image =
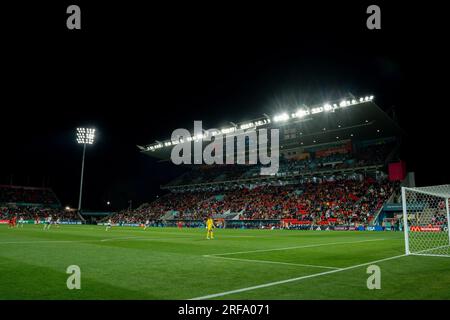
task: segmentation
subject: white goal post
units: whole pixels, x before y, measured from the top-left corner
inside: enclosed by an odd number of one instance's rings
[[[449,226],[450,216],[449,207],[450,189],[450,185],[439,185],[441,186],[418,187],[410,188],[402,187],[402,197],[403,219],[405,242],[405,251],[407,255],[443,256],[450,257],[450,230]]]

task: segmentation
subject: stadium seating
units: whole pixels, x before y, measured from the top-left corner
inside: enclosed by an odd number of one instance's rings
[[[56,205],[60,205],[60,204],[56,196],[51,189],[45,188],[24,187],[20,186],[12,186],[0,185],[0,203],[8,203],[31,204],[38,204],[47,206]]]
[[[335,171],[343,169],[359,168],[376,165],[383,165],[389,153],[393,148],[393,143],[384,143],[360,147],[357,152],[351,152],[349,149],[344,152],[333,152],[334,148],[328,149],[323,149],[318,152],[309,152],[307,157],[303,159],[299,159],[292,157],[281,156],[277,176],[308,174],[319,174],[324,171]],[[251,178],[258,177],[260,173],[260,165],[216,165],[202,166],[194,165],[190,170],[166,185],[168,189],[175,187],[216,183],[228,181],[237,181]]]
[[[325,221],[335,224],[353,224],[357,223],[366,224],[371,220],[376,212],[390,196],[395,188],[394,184],[386,180],[377,181],[371,178],[361,179],[346,179],[310,181],[303,183],[280,185],[262,185],[258,186],[246,185],[241,185],[231,189],[204,191],[189,191],[171,192],[152,203],[142,206],[138,209],[119,212],[113,218],[114,222],[133,223],[141,223],[148,219],[157,220],[162,218],[190,220],[201,220],[210,215],[216,216],[228,212],[235,213],[236,218],[243,220],[269,219],[295,219],[317,223]]]
[[[66,210],[62,209],[60,203],[55,194],[50,188],[39,188],[29,187],[0,185],[0,220],[6,220],[14,216],[28,220],[43,219],[49,215],[52,215],[55,219],[75,221],[81,220],[79,216],[75,211]]]
[[[18,207],[0,207],[0,220],[8,219],[16,215],[18,219],[22,217],[25,220],[36,220],[37,217],[41,220],[50,215],[55,219],[59,218],[60,220],[65,221],[78,221],[81,219],[75,211],[69,211],[61,209],[48,208],[36,207],[25,207],[22,206]]]

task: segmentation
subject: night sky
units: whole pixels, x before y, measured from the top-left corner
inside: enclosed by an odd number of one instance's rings
[[[128,200],[133,200],[133,207],[162,193],[158,188],[184,170],[165,163],[160,163],[140,153],[136,145],[152,143],[156,139],[167,139],[175,128],[192,128],[194,120],[203,120],[205,127],[218,127],[231,121],[238,122],[277,112],[277,102],[294,96],[307,104],[341,98],[350,92],[356,95],[374,94],[376,103],[390,114],[394,109],[400,125],[407,132],[402,151],[408,170],[415,171],[418,185],[450,183],[447,155],[449,147],[447,107],[448,49],[444,49],[444,30],[438,29],[445,21],[436,13],[442,10],[382,5],[382,30],[367,30],[365,4],[342,7],[319,4],[316,8],[283,4],[245,6],[218,2],[215,6],[175,5],[141,7],[129,4],[106,4],[95,6],[84,1],[75,1],[82,9],[82,31],[70,31],[65,28],[65,9],[68,4],[40,5],[7,8],[7,18],[3,19],[1,109],[1,148],[0,184],[28,185],[52,187],[64,205],[77,206],[82,149],[75,141],[76,126],[94,126],[98,134],[96,143],[87,150],[83,207],[92,210],[107,210],[106,201],[111,201],[113,210],[126,207]]]

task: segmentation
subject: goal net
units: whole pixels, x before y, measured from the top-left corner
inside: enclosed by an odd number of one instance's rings
[[[443,185],[439,186],[420,187],[410,188],[402,187],[403,218],[405,237],[405,246],[406,254],[436,256],[446,256],[450,257],[450,248],[449,209],[450,185]]]

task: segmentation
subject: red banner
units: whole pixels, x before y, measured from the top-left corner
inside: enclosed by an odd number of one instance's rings
[[[442,228],[434,226],[427,227],[415,226],[411,226],[410,229],[411,232],[440,232]]]
[[[346,154],[351,152],[352,147],[351,142],[347,142],[346,144],[337,147],[321,150],[317,151],[316,153],[316,157],[319,158],[328,156],[334,154]]]
[[[283,223],[298,224],[304,225],[305,224],[311,224],[311,222],[310,221],[306,221],[295,219],[283,219],[282,221]]]
[[[401,181],[405,178],[406,174],[406,165],[404,161],[394,163],[390,163],[388,167],[389,176],[389,180],[392,181]]]

